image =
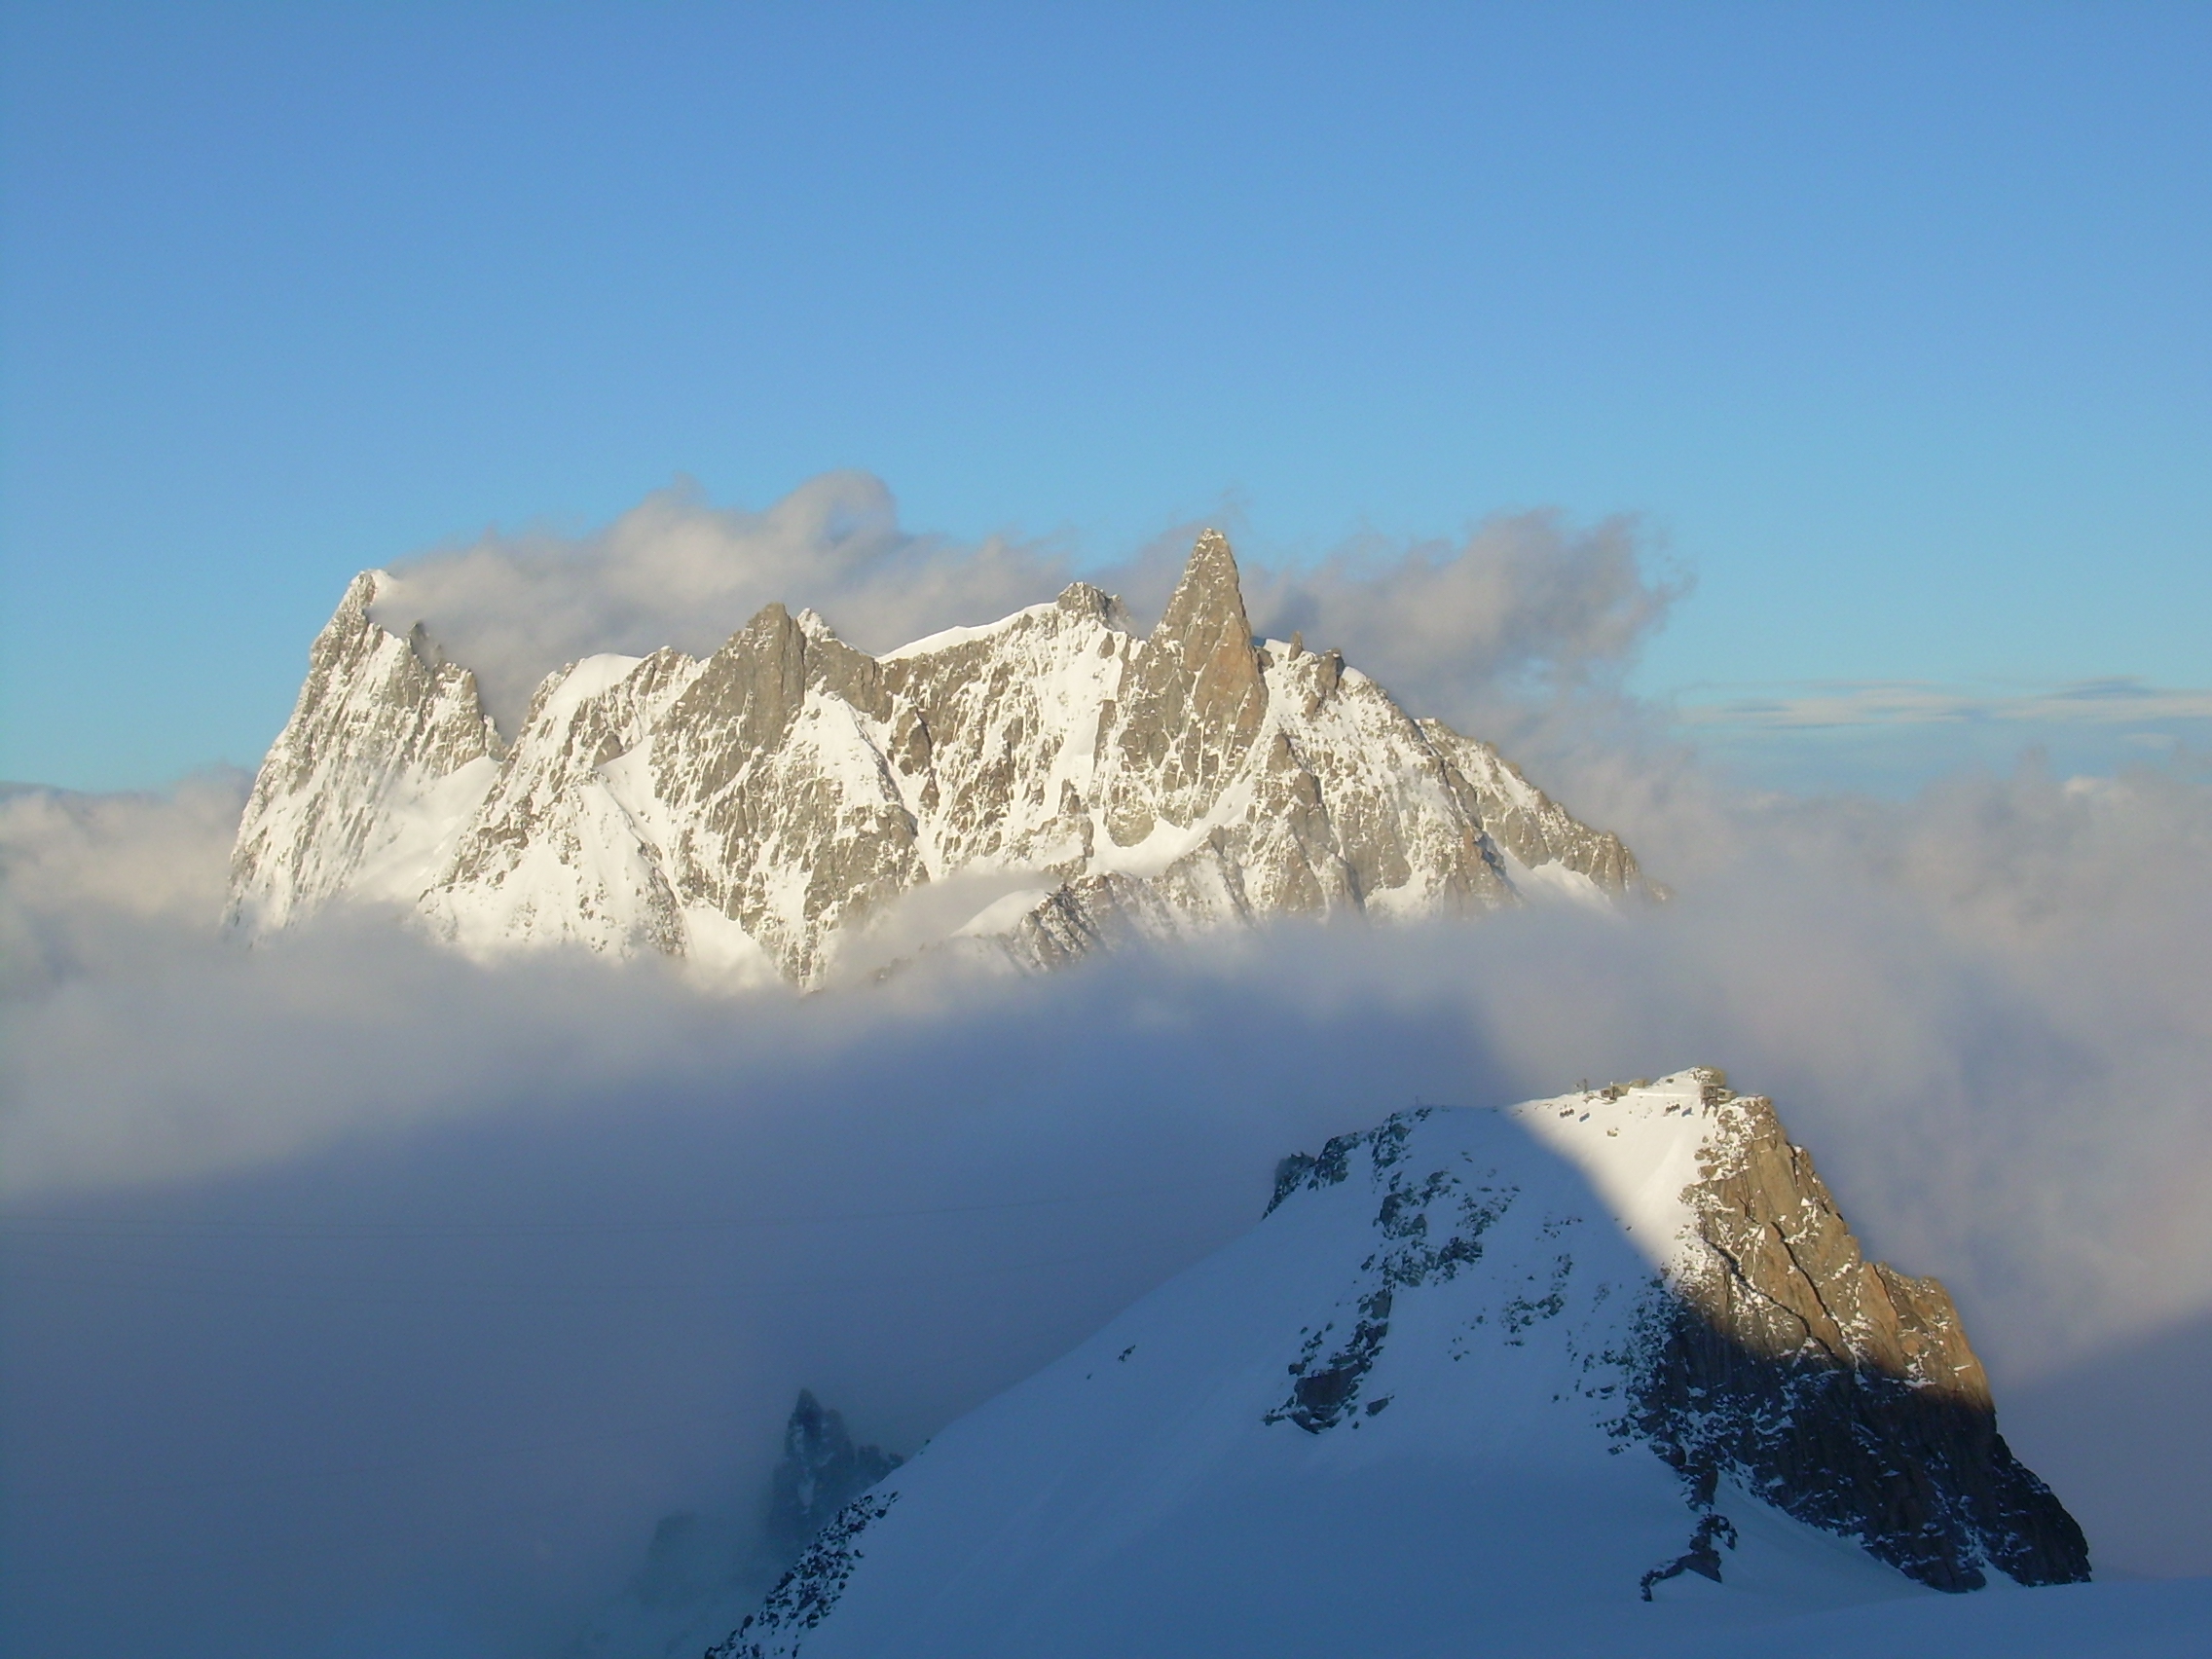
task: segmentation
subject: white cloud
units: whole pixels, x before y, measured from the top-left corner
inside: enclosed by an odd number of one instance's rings
[[[0,795],[0,996],[20,995],[59,979],[122,966],[146,946],[149,933],[166,930],[197,937],[224,903],[228,858],[249,781],[240,773],[222,771],[197,775],[166,793],[90,794],[18,787]]]
[[[451,658],[476,670],[494,718],[509,730],[545,673],[603,650],[641,655],[669,645],[694,655],[707,655],[769,602],[817,608],[863,649],[883,650],[936,629],[994,617],[1051,595],[1069,578],[1064,558],[1046,545],[994,539],[973,546],[903,531],[888,487],[869,475],[848,472],[816,477],[762,512],[715,509],[686,485],[658,492],[601,531],[573,538],[546,532],[489,535],[471,545],[400,563],[377,619],[402,634],[420,620]]]
[[[1613,690],[1644,641],[1688,588],[1679,572],[1654,572],[1651,552],[1634,520],[1610,519],[1578,531],[1553,511],[1490,519],[1461,541],[1403,545],[1373,538],[1339,549],[1313,568],[1254,571],[1246,580],[1254,622],[1279,638],[1301,629],[1311,646],[1342,646],[1348,660],[1389,687],[1410,709],[1481,727],[1528,710]]]
[[[866,473],[816,477],[760,513],[713,508],[686,487],[657,493],[603,530],[585,535],[499,535],[396,565],[377,619],[402,633],[420,620],[450,658],[475,669],[495,717],[508,730],[540,679],[563,664],[602,650],[642,654],[664,645],[705,655],[769,602],[816,608],[852,644],[878,653],[944,627],[984,622],[1051,597],[1077,573],[1064,548],[1000,537],[973,545],[902,530],[889,489]],[[1474,723],[1512,721],[1530,707],[1611,687],[1685,586],[1678,576],[1658,577],[1633,522],[1614,519],[1578,531],[1551,512],[1493,519],[1456,543],[1355,540],[1313,564],[1271,566],[1247,547],[1238,553],[1254,628],[1285,638],[1301,630],[1314,648],[1338,647],[1419,713]],[[1148,618],[1162,606],[1199,526],[1167,533],[1129,559],[1085,571]]]
[[[1444,1008],[1494,1086],[1540,1093],[1570,1081],[1710,1061],[1769,1091],[1855,1197],[1855,1213],[1922,1266],[1939,1267],[2048,1354],[2212,1304],[2212,1215],[2186,1196],[2212,1176],[2212,792],[2166,774],[2062,784],[2030,767],[2009,779],[1962,778],[1906,805],[1728,798],[1689,773],[1645,795],[1622,828],[1679,900],[1633,925],[1545,910],[1457,926],[1308,937],[1294,929],[1141,966],[1115,964],[1039,986],[907,976],[891,993],[717,1000],[648,964],[626,971],[553,956],[487,972],[357,916],[247,952],[212,932],[232,785],[196,784],[166,802],[18,795],[0,807],[11,978],[0,1181],[14,1194],[183,1178],[282,1161],[361,1133],[454,1120],[521,1092],[590,1102],[774,1070],[789,1052],[834,1056],[920,1043],[939,1055],[909,1080],[919,1103],[957,1086],[961,1052],[1004,1042],[1009,1020],[1088,1028],[1151,1019],[1155,986],[1296,1053],[1313,1045],[1308,1021],[1367,998],[1378,1034]],[[1156,1090],[1173,1088],[1183,1035],[1131,1038],[1127,1063]],[[1347,1121],[1391,1105],[1387,1092],[1340,1107]]]

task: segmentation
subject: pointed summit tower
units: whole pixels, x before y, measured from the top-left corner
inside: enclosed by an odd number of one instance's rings
[[[1189,714],[1202,722],[1224,725],[1248,743],[1265,706],[1266,694],[1240,588],[1239,573],[1228,539],[1210,528],[1199,535],[1183,576],[1151,639],[1155,645],[1172,648],[1190,679]]]
[[[1230,544],[1222,534],[1209,528],[1200,535],[1165,611],[1133,666],[1125,699],[1126,720],[1118,738],[1122,760],[1130,770],[1159,780],[1150,802],[1122,794],[1108,807],[1108,831],[1124,847],[1146,838],[1160,820],[1181,829],[1203,817],[1240,763],[1263,723],[1268,694],[1241,594],[1238,571]]]
[[[1209,528],[1198,537],[1186,569],[1152,638],[1154,642],[1173,641],[1188,649],[1232,623],[1236,633],[1248,642],[1249,628],[1241,594],[1239,573],[1228,537]]]

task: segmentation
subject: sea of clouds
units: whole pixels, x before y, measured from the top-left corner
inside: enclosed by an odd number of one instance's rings
[[[1064,1349],[1135,1296],[1253,1222],[1277,1157],[1418,1101],[1484,1105],[1705,1063],[1774,1098],[1873,1251],[1958,1293],[2016,1447],[2083,1516],[2105,1567],[2212,1572],[2212,1432],[2189,1405],[2212,1323],[2212,782],[2184,763],[2086,780],[2020,766],[1954,776],[1905,801],[1732,793],[1620,691],[1622,672],[1681,592],[1624,522],[1584,529],[1531,514],[1431,546],[1356,546],[1315,566],[1245,572],[1255,625],[1343,648],[1412,706],[1499,738],[1574,809],[1623,833],[1675,898],[1633,915],[1536,906],[1463,926],[1278,926],[1031,978],[927,961],[880,985],[819,994],[710,992],[672,967],[542,955],[486,969],[377,915],[342,915],[251,949],[215,928],[244,778],[209,774],[148,796],[0,796],[0,1646],[44,1654],[551,1654],[636,1567],[655,1519],[681,1507],[745,1512],[801,1384],[900,1452]],[[510,716],[543,671],[595,649],[707,648],[771,598],[812,606],[867,648],[1045,598],[1069,572],[1051,548],[908,536],[874,480],[838,475],[753,516],[667,494],[594,537],[491,540],[399,568],[387,620],[422,621]],[[1179,534],[1098,580],[1156,609],[1189,542]]]

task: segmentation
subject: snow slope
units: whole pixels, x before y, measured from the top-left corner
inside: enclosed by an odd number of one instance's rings
[[[2025,1598],[1998,1561],[2032,1577],[2085,1577],[2078,1531],[2033,1476],[2009,1463],[2027,1497],[2001,1521],[1964,1519],[1980,1470],[1924,1463],[1940,1501],[1922,1524],[1878,1492],[1850,1526],[1813,1526],[1790,1511],[1882,1484],[1863,1469],[1774,1471],[1757,1454],[1700,1463],[1664,1398],[1673,1319],[1703,1294],[1731,1193],[1775,1155],[1769,1103],[1731,1095],[1711,1071],[1493,1111],[1427,1108],[1284,1163],[1270,1213],[1251,1233],[1146,1298],[1071,1354],[953,1425],[840,1517],[717,1659],[881,1655],[1227,1656],[1747,1652],[1794,1621],[1897,1604],[1893,1623],[1836,1629],[1910,1629],[1918,1607],[1957,1604],[1927,1585],[1944,1574],[1922,1534],[1949,1526],[1950,1568],[1979,1564],[1990,1604]],[[1902,1323],[1921,1373],[1896,1387],[1959,1396],[1977,1376],[1962,1339],[1945,1350],[1941,1287],[1891,1275],[1923,1299]],[[1808,1162],[1775,1230],[1784,1244],[1831,1236]],[[1851,1246],[1812,1274],[1823,1294],[1889,1282]],[[1893,1431],[1881,1415],[1857,1415],[1851,1432],[1870,1444]],[[1825,1445],[1822,1423],[1806,1422],[1797,1449]],[[1817,1368],[1817,1340],[1788,1362]],[[1984,1457],[2009,1480],[2001,1441]],[[1853,1361],[1828,1374],[1849,1394]]]

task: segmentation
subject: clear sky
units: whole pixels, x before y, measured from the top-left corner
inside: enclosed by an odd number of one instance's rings
[[[827,468],[865,467],[891,483],[909,528],[1060,535],[1103,564],[1187,517],[1233,509],[1243,546],[1272,560],[1316,553],[1355,531],[1447,535],[1500,508],[1640,513],[1699,582],[1638,677],[1647,690],[1815,680],[2212,684],[2212,7],[2110,5],[1315,7],[101,6],[5,8],[4,408],[4,777],[92,787],[147,786],[216,758],[251,764],[288,712],[310,640],[353,571],[498,525],[591,526],[683,473],[719,503],[757,507]]]

